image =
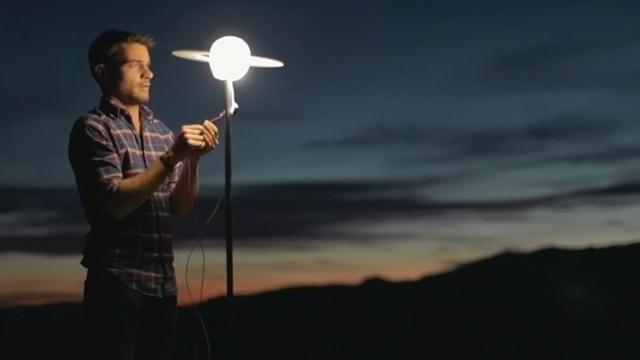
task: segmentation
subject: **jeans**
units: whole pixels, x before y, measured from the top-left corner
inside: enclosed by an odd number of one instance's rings
[[[96,270],[90,269],[87,274],[85,284],[83,304],[85,313],[86,359],[117,360],[171,359],[175,342],[177,317],[177,301],[176,296],[160,298],[142,294],[121,284],[112,274],[104,270]]]

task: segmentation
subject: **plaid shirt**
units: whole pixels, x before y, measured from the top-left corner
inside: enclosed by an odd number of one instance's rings
[[[161,297],[175,295],[177,290],[173,261],[172,238],[170,226],[170,195],[178,180],[182,169],[182,163],[178,164],[148,200],[120,221],[109,216],[104,209],[104,201],[116,192],[121,181],[142,172],[170,148],[174,140],[173,133],[160,121],[153,118],[153,113],[145,106],[140,107],[140,137],[135,134],[129,113],[103,97],[100,105],[80,118],[74,123],[69,142],[69,157],[75,176],[76,183],[90,228],[83,252],[82,265],[89,269],[103,269],[110,272],[125,285],[144,294]]]

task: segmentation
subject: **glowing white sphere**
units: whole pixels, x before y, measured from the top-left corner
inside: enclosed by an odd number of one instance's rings
[[[234,81],[240,79],[247,73],[251,63],[251,53],[248,44],[240,38],[233,36],[226,36],[216,40],[211,46],[209,54],[209,63],[213,76],[219,80],[227,80]]]

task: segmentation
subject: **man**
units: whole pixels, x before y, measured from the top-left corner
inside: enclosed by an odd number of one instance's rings
[[[100,34],[89,46],[90,71],[103,93],[99,105],[75,122],[70,136],[69,156],[90,230],[87,235],[82,263],[87,269],[83,302],[87,320],[88,350],[87,359],[169,359],[172,355],[176,326],[176,280],[173,265],[172,239],[169,219],[170,213],[185,217],[190,211],[199,188],[198,175],[198,159],[218,145],[218,131],[211,121],[183,126],[176,137],[144,104],[149,101],[152,73],[149,51],[154,41],[146,35],[116,30],[109,30]]]

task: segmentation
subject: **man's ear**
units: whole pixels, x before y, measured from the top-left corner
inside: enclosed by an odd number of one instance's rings
[[[94,66],[94,73],[98,79],[104,81],[106,77],[106,66],[103,64],[98,64]]]

